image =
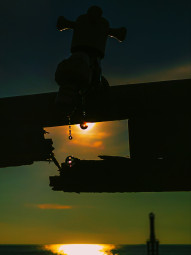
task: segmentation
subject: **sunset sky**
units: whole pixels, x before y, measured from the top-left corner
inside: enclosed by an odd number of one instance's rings
[[[103,73],[111,85],[116,85],[143,82],[191,78],[191,5],[190,0],[175,1],[167,0],[154,1],[138,0],[131,1],[121,0],[12,0],[0,1],[0,97],[43,93],[57,91],[58,87],[54,80],[54,73],[59,62],[69,56],[72,31],[66,31],[60,32],[56,30],[57,17],[62,15],[71,20],[75,20],[79,15],[85,13],[91,5],[99,5],[103,10],[103,16],[109,20],[111,27],[125,26],[127,30],[127,38],[122,44],[112,38],[108,39],[105,58],[102,64]],[[104,243],[135,244],[144,243],[149,236],[149,225],[148,214],[152,211],[156,216],[156,234],[161,243],[182,244],[191,243],[191,192],[138,193],[90,194],[86,193],[82,194],[55,192],[49,187],[49,176],[58,174],[56,168],[53,164],[42,162],[29,166],[0,168],[0,244],[37,244],[60,243]],[[82,159],[96,159],[99,154],[126,156],[130,155],[128,139],[128,120],[114,122],[97,123],[90,129],[83,131],[77,126],[72,128],[74,140],[68,141],[68,127],[49,128],[47,138],[53,138],[56,156],[61,163],[69,154]]]

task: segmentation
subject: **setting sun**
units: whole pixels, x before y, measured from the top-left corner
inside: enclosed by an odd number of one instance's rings
[[[90,130],[94,127],[95,123],[87,123],[88,128],[83,130],[84,129],[81,129],[80,125],[77,125],[81,130],[85,132],[86,130],[86,132]]]
[[[63,245],[46,245],[45,248],[46,250],[50,250],[52,252],[56,254],[63,255],[77,255],[81,254],[86,255],[108,255],[107,250],[108,252],[112,249],[112,245],[108,245],[92,244],[65,244]]]

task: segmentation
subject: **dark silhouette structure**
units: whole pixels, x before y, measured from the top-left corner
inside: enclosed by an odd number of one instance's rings
[[[87,122],[96,122],[128,119],[129,125],[130,153],[130,159],[124,158],[104,158],[98,161],[80,160],[78,164],[59,175],[50,178],[50,185],[55,190],[61,190],[71,192],[121,192],[150,191],[184,191],[191,190],[191,103],[190,99],[191,85],[191,79],[179,80],[138,84],[133,84],[109,87],[106,95],[102,89],[98,92],[90,94],[87,100]],[[30,164],[36,161],[49,159],[53,150],[51,141],[44,141],[43,128],[64,125],[68,125],[68,119],[62,117],[65,110],[64,105],[58,108],[55,104],[56,93],[48,93],[44,94],[32,95],[0,99],[0,109],[1,123],[0,130],[2,145],[0,151],[0,167],[12,166]],[[77,109],[71,120],[71,124],[79,124],[81,120],[81,111]],[[48,144],[48,149],[38,144]],[[45,151],[41,150],[42,147]]]
[[[59,17],[57,23],[57,30],[61,31],[69,29],[73,29],[73,36],[71,46],[71,53],[78,52],[84,52],[90,57],[95,56],[93,57],[104,58],[107,39],[108,36],[113,37],[121,41],[125,40],[126,32],[126,28],[123,27],[119,28],[110,28],[109,21],[102,16],[102,9],[97,6],[92,6],[88,9],[87,13],[79,16],[76,21],[71,21],[62,16]]]
[[[155,222],[154,224],[155,217],[154,213],[151,212],[149,215],[150,225],[150,238],[147,242],[147,255],[159,255],[159,251],[158,253],[159,247],[159,242],[155,237]]]
[[[132,159],[120,157],[111,157],[107,156],[102,160],[77,160],[74,166],[70,167],[65,164],[62,164],[62,170],[59,175],[54,176],[50,176],[50,185],[54,191],[75,192],[79,193],[82,192],[148,192],[171,191],[191,191],[190,176],[191,178],[189,164],[186,169],[182,163],[175,160],[145,159]]]
[[[29,165],[36,161],[45,161],[50,160],[50,156],[53,151],[53,143],[51,139],[45,139],[44,135],[45,132],[42,126],[33,124],[29,125],[26,123],[19,123],[19,120],[15,120],[12,124],[9,125],[8,122],[2,122],[0,129],[0,139],[1,143],[0,156],[0,167],[14,166],[25,165]]]
[[[55,73],[55,80],[59,86],[59,91],[55,102],[59,105],[64,103],[66,109],[66,104],[68,104],[68,115],[71,115],[71,113],[76,106],[79,107],[79,101],[84,102],[87,94],[90,90],[94,90],[100,87],[108,86],[109,85],[106,79],[102,76],[101,65],[101,59],[104,59],[106,45],[108,36],[113,37],[121,41],[125,40],[126,32],[126,28],[122,27],[117,29],[110,28],[109,22],[102,15],[102,9],[97,6],[91,6],[88,10],[86,14],[80,15],[75,21],[71,21],[62,16],[59,17],[57,23],[57,30],[62,31],[68,29],[73,29],[73,34],[71,46],[71,56],[60,63],[59,64]],[[85,108],[84,103],[82,103],[84,108]]]

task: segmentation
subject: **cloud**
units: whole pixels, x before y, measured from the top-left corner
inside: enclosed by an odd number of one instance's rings
[[[111,132],[95,132],[97,133],[93,133],[89,135],[89,138],[93,139],[97,138],[95,139],[104,139],[113,135],[112,134]]]
[[[95,127],[89,130],[90,129],[84,130],[80,129],[79,125],[72,125],[72,134],[75,136],[85,139],[104,139],[110,136],[112,136],[112,133],[110,129],[109,131],[110,126],[105,122],[103,123],[96,123]],[[68,126],[66,125],[67,126],[52,127],[46,128],[46,132],[47,131],[51,134],[49,135],[59,136],[59,135],[68,137]],[[103,129],[107,129],[106,131],[102,131]],[[101,130],[101,131],[99,130],[100,128]]]
[[[130,76],[122,75],[119,77],[116,76],[114,77],[111,76],[112,84],[116,85],[125,84],[151,82],[158,81],[173,80],[186,79],[190,79],[191,77],[191,63],[186,63],[188,64],[184,64],[175,66],[160,68],[161,69],[145,70],[144,72],[133,74]]]
[[[32,204],[34,205],[30,205],[28,206],[33,207],[45,210],[49,209],[58,210],[65,210],[72,209],[75,207],[73,206],[68,205],[54,204]]]
[[[87,147],[92,148],[104,148],[103,143],[102,141],[96,141],[92,142],[88,141],[79,140],[75,139],[77,140],[73,140],[73,144]]]
[[[191,78],[191,64],[186,64],[188,65],[182,65],[161,70],[150,75],[155,80],[160,78],[160,80],[167,80],[182,79]]]
[[[77,126],[79,125],[72,126],[72,135],[74,139],[73,138],[70,142],[68,139],[68,126],[49,128],[45,129],[50,133],[50,137],[53,138],[57,148],[61,149],[61,151],[65,151],[66,146],[63,147],[63,144],[70,146],[70,147],[74,145],[76,146],[80,146],[90,148],[94,148],[104,149],[104,143],[105,139],[106,139],[113,135],[110,126],[108,123],[104,125],[101,123],[97,124],[96,122],[96,126],[89,130],[82,130]],[[62,143],[61,141],[62,138]]]
[[[53,139],[55,150],[55,154],[58,161],[63,162],[63,158],[69,155],[72,155],[80,159],[89,159],[96,160],[98,154],[115,155],[124,156],[129,153],[128,143],[128,123],[127,119],[122,121],[110,121],[97,123],[89,130],[81,130],[77,125],[72,127],[72,133],[73,139],[71,140],[68,139],[68,127],[66,126],[50,128],[46,129],[51,133],[47,137]]]

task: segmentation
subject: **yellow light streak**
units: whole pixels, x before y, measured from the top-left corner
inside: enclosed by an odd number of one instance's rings
[[[108,255],[112,253],[108,253],[113,247],[113,245],[92,244],[56,244],[54,245],[47,245],[46,244],[45,249],[50,251],[56,254],[61,255]]]

